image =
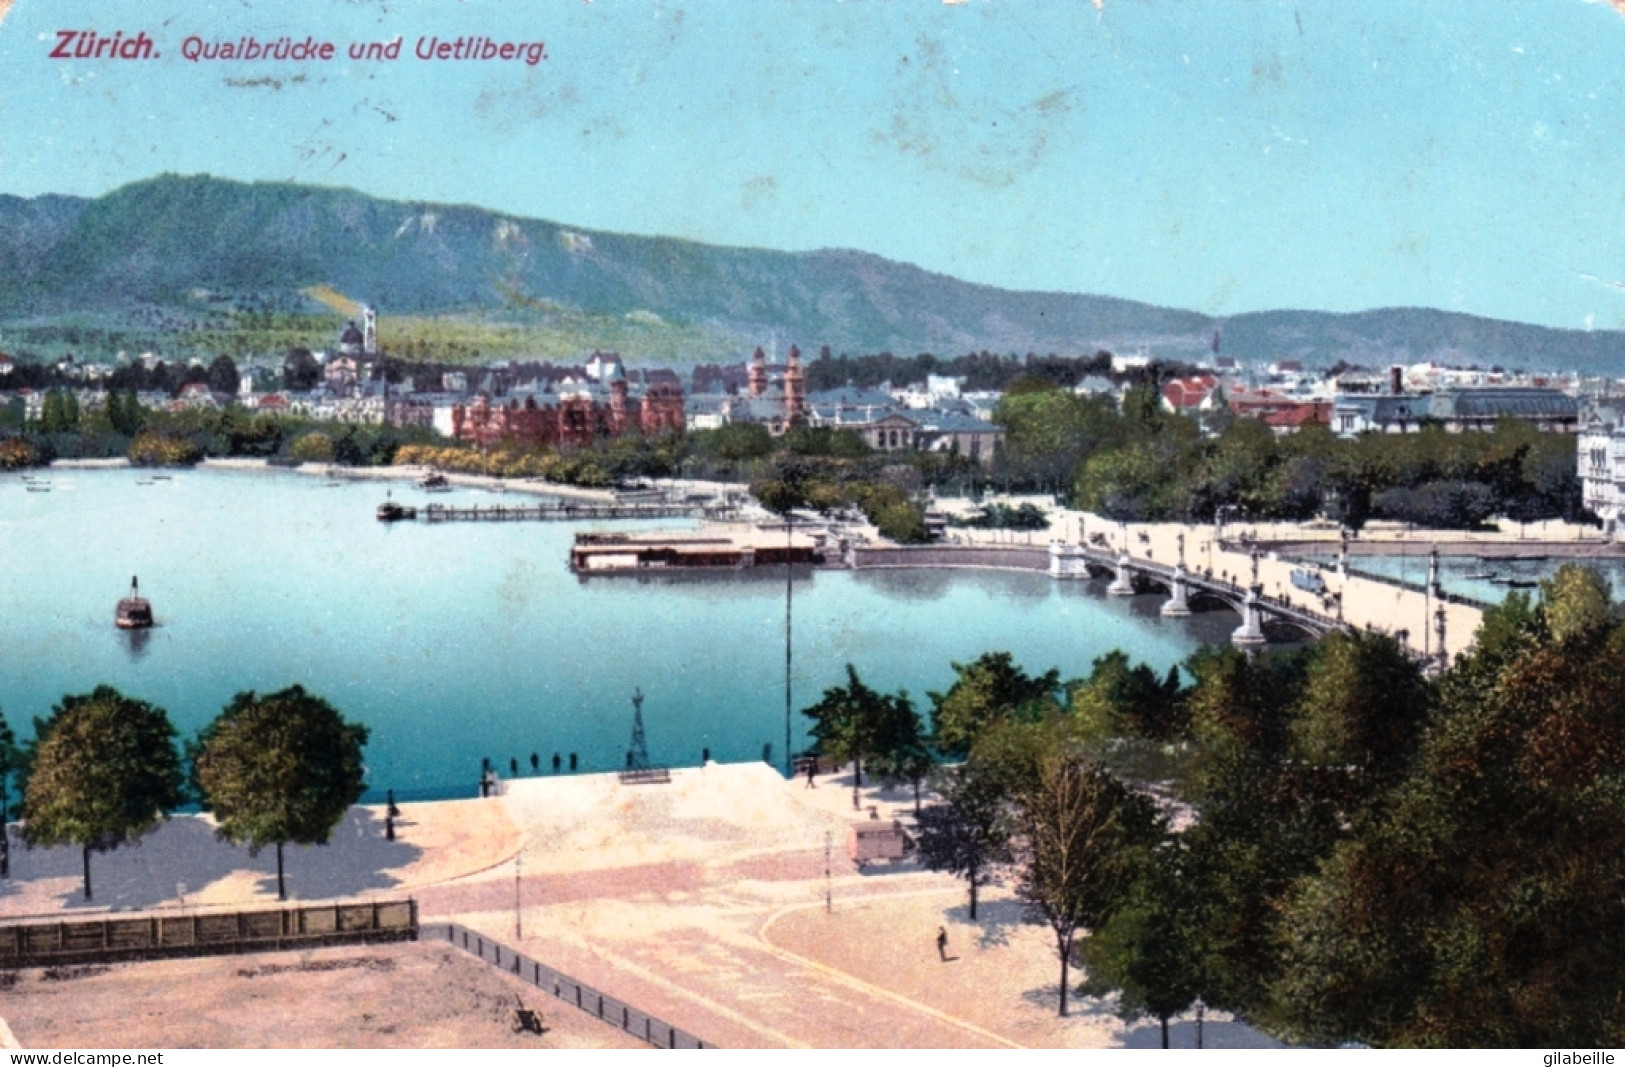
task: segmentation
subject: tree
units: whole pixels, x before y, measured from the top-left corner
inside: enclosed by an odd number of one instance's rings
[[[301,436],[295,440],[289,450],[289,457],[299,463],[331,463],[334,458],[334,448],[330,435],[317,431],[312,431]]]
[[[0,717],[0,878],[10,878],[10,852],[9,819],[12,774],[20,768],[20,758],[22,754],[15,741],[15,735],[4,719]]]
[[[1068,975],[1078,931],[1101,927],[1122,903],[1144,851],[1162,835],[1162,821],[1150,799],[1127,788],[1102,767],[1062,751],[1042,760],[1037,778],[1017,798],[1017,822],[1024,845],[1024,868],[1018,892],[1033,915],[1051,928],[1061,966],[1059,1015],[1067,1015]]]
[[[1007,652],[991,652],[968,664],[952,663],[958,678],[946,694],[930,693],[935,742],[939,749],[952,755],[963,755],[968,752],[979,734],[991,724],[1011,716],[1019,709],[1053,695],[1059,684],[1059,672],[1053,669],[1036,678],[1028,677]]]
[[[137,397],[133,392],[110,392],[108,396],[106,414],[112,428],[117,432],[132,438],[141,431],[145,423],[145,415]]]
[[[941,800],[921,810],[917,817],[920,860],[927,869],[948,873],[967,880],[970,918],[976,920],[979,888],[994,883],[998,866],[1011,862],[1011,820],[1007,796],[996,776],[986,774],[979,762],[971,761],[943,771],[936,788]]]
[[[36,733],[21,811],[23,837],[30,847],[76,844],[82,849],[85,900],[92,900],[90,852],[107,851],[137,839],[156,827],[183,799],[181,763],[174,744],[176,733],[163,709],[129,698],[104,684],[85,696],[65,696],[49,720],[35,720]]]
[[[821,700],[802,712],[814,721],[810,731],[819,752],[841,763],[851,761],[854,765],[853,788],[853,806],[858,807],[863,761],[884,752],[887,741],[898,737],[897,720],[914,713],[905,695],[892,696],[879,693],[862,683],[852,665],[847,664],[848,686],[827,688]]]
[[[214,359],[207,369],[206,382],[212,392],[235,396],[240,385],[240,374],[234,361],[227,355],[220,355]]]
[[[1625,818],[1625,629],[1597,608],[1600,580],[1575,573],[1547,584],[1545,605],[1530,619],[1526,602],[1486,618],[1496,623],[1493,642],[1451,668],[1472,675],[1464,685],[1446,677],[1439,714],[1429,723],[1412,768],[1380,811],[1300,884],[1285,902],[1281,938],[1286,950],[1272,993],[1278,1022],[1287,1035],[1320,1042],[1357,1041],[1377,1045],[1536,1047],[1564,1042],[1607,1047],[1625,1042],[1625,1005],[1617,962],[1625,952],[1625,857],[1619,849]]]
[[[279,899],[286,899],[283,847],[286,843],[326,845],[333,829],[363,792],[362,749],[368,737],[367,727],[347,722],[331,704],[296,685],[260,698],[252,692],[240,693],[202,733],[192,747],[194,774],[205,808],[215,813],[221,837],[249,848],[251,856],[267,845],[276,847]]]
[[[1100,997],[1116,991],[1118,1015],[1131,1024],[1145,1013],[1156,1017],[1160,1022],[1162,1048],[1169,1048],[1169,1019],[1188,1008],[1203,991],[1203,958],[1201,904],[1185,869],[1185,854],[1176,835],[1170,837],[1148,855],[1123,904],[1099,930],[1092,931],[1079,947],[1089,976],[1079,991]]]
[[[318,383],[322,374],[321,366],[310,351],[302,347],[293,347],[283,363],[283,375],[285,388],[294,391],[308,391]]]
[[[935,758],[927,746],[924,724],[905,690],[893,696],[881,697],[885,705],[880,709],[875,749],[871,757],[871,768],[890,782],[905,781],[913,786],[916,816],[921,811],[921,783],[936,766]]]

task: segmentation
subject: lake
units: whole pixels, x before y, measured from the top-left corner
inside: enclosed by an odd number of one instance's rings
[[[530,499],[465,489],[432,497],[402,483],[344,482],[282,471],[185,470],[164,481],[136,470],[55,470],[34,475],[51,491],[30,491],[17,474],[0,477],[0,640],[0,706],[21,741],[61,697],[106,683],[165,708],[184,738],[208,723],[236,692],[302,684],[372,731],[366,754],[370,800],[392,787],[401,800],[475,795],[482,756],[506,775],[511,758],[529,775],[529,756],[578,755],[581,772],[622,767],[632,728],[634,689],[641,689],[651,761],[673,766],[698,764],[704,749],[721,762],[784,757],[784,572],[577,578],[566,566],[573,534],[588,523],[379,523],[372,513],[388,491],[405,502],[489,503]],[[1058,667],[1064,678],[1086,673],[1093,658],[1117,647],[1163,672],[1206,642],[1224,641],[1238,620],[1227,611],[1164,622],[1158,597],[1106,598],[1103,581],[1057,582],[1038,574],[965,571],[808,571],[795,574],[793,701],[798,710],[844,679],[849,661],[871,687],[908,690],[924,713],[928,692],[952,685],[952,666],[991,650],[1009,650],[1030,673]],[[113,628],[113,609],[134,574],[153,604],[157,628],[133,635]],[[803,718],[795,715],[794,747],[806,744]]]

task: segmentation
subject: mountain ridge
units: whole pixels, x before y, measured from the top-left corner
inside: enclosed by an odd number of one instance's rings
[[[1598,373],[1625,370],[1625,332],[1564,330],[1428,308],[1401,307],[1347,313],[1283,309],[1217,316],[1120,298],[1054,291],[1024,291],[971,282],[857,249],[827,248],[799,252],[714,245],[690,239],[623,234],[499,212],[474,205],[387,200],[342,187],[165,174],[132,182],[97,198],[0,196],[0,325],[47,331],[64,323],[92,321],[115,332],[131,323],[195,316],[199,292],[296,315],[323,313],[302,291],[321,284],[378,306],[381,316],[471,317],[574,343],[640,347],[628,357],[682,363],[729,361],[774,338],[812,350],[952,355],[968,351],[1086,353],[1147,347],[1166,359],[1206,356],[1217,332],[1223,353],[1247,361],[1296,359],[1312,367],[1344,361],[1383,364],[1449,356],[1453,361]]]

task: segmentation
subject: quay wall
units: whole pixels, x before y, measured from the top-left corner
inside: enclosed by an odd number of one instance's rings
[[[1000,569],[1047,573],[1051,558],[1046,546],[937,546],[916,547],[894,546],[861,546],[852,550],[853,569],[896,568],[907,567]]]

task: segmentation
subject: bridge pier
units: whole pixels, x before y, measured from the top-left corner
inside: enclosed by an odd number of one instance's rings
[[[1192,614],[1188,602],[1188,574],[1182,562],[1175,569],[1171,584],[1171,595],[1169,600],[1162,605],[1160,612],[1163,617],[1184,617]]]
[[[1108,595],[1119,596],[1131,596],[1135,593],[1132,583],[1132,560],[1126,551],[1118,556],[1116,567],[1116,575],[1113,582],[1109,584],[1106,591]]]
[[[1087,558],[1081,545],[1052,541],[1049,546],[1050,561],[1048,574],[1053,578],[1068,578],[1085,579],[1089,577],[1087,566]]]
[[[1232,644],[1243,649],[1256,648],[1265,644],[1267,640],[1261,628],[1262,613],[1259,607],[1257,586],[1248,590],[1243,605],[1243,623],[1233,633],[1231,637]]]

